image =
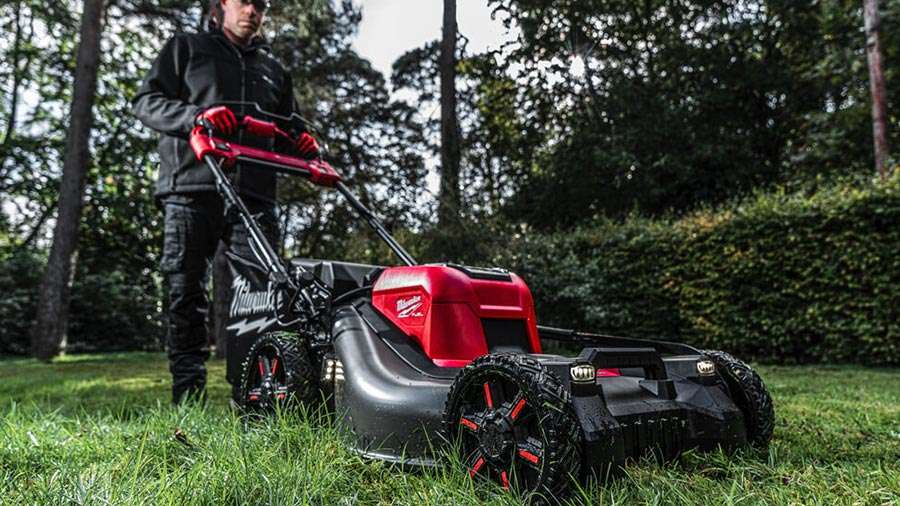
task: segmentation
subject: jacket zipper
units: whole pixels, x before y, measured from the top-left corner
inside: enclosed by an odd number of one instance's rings
[[[240,64],[241,82],[241,108],[240,113],[245,114],[244,104],[245,100],[245,91],[246,69],[245,61],[243,55],[239,49],[229,42],[225,42],[234,52],[238,58]],[[240,188],[241,170],[240,164],[239,163],[235,171],[234,186],[238,189]],[[243,131],[239,129],[238,134],[238,143],[242,145],[243,139]]]

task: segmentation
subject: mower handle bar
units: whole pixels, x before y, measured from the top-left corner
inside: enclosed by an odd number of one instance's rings
[[[387,230],[376,216],[362,204],[342,181],[340,176],[327,162],[320,160],[306,160],[270,153],[254,148],[228,143],[214,137],[214,129],[208,120],[200,120],[191,135],[191,144],[197,156],[207,164],[214,174],[218,186],[227,200],[238,207],[242,215],[245,208],[234,190],[224,177],[224,174],[216,161],[217,157],[229,162],[242,161],[264,165],[283,172],[302,175],[315,184],[334,187],[387,245],[391,248],[404,264],[409,266],[416,265],[416,261]],[[247,131],[261,137],[279,137],[289,140],[293,139],[274,123],[256,119],[249,115],[242,115],[238,124]],[[277,259],[274,251],[261,234],[248,224],[254,242],[259,243],[264,262],[273,270],[276,278],[283,279],[287,272]]]
[[[248,116],[258,121],[278,125],[288,126],[290,131],[302,131],[311,128],[314,132],[320,129],[318,125],[295,112],[292,113],[288,116],[278,114],[267,111],[261,108],[258,103],[245,101],[220,101],[210,105],[210,107],[224,106],[232,111],[239,123],[242,122],[243,118]]]

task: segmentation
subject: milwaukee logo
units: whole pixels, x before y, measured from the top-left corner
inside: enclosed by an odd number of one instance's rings
[[[245,316],[260,313],[274,311],[274,305],[269,291],[251,291],[251,285],[249,280],[239,275],[235,277],[232,286],[233,293],[229,313],[230,318]]]
[[[406,318],[411,316],[418,317],[424,316],[421,312],[414,312],[423,305],[422,298],[420,294],[406,299],[398,299],[396,303],[397,318]]]
[[[421,296],[417,295],[408,299],[398,299],[396,303],[396,310],[399,312],[404,310],[415,304],[421,303]]]

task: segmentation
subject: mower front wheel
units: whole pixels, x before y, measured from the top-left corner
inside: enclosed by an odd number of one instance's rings
[[[749,365],[725,352],[712,350],[707,350],[703,353],[714,363],[719,374],[724,379],[732,398],[741,410],[744,417],[748,442],[753,446],[760,449],[766,449],[773,435],[775,420],[773,401],[762,379]]]
[[[451,387],[444,415],[445,430],[454,448],[459,450],[461,460],[472,478],[485,478],[495,481],[504,487],[529,496],[542,496],[548,499],[562,497],[567,487],[569,477],[579,477],[581,432],[567,391],[563,388],[559,379],[539,362],[525,355],[495,354],[480,357],[467,366],[458,376]]]
[[[235,401],[240,408],[247,412],[268,413],[273,411],[277,405],[286,406],[312,402],[317,397],[316,372],[312,364],[302,336],[291,332],[271,332],[262,336],[254,343],[242,365],[240,385]]]

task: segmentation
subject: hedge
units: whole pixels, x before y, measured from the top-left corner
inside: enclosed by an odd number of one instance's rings
[[[783,363],[846,362],[887,365],[900,365],[900,183],[897,175],[885,183],[869,183],[826,188],[811,195],[779,192],[759,195],[724,208],[697,212],[684,218],[655,220],[633,217],[622,222],[598,221],[572,232],[544,235],[521,233],[494,257],[494,264],[510,266],[525,278],[535,295],[539,321],[552,325],[623,335],[684,341],[703,348],[727,350],[746,358]]]
[[[652,219],[632,217],[621,222],[597,220],[577,230],[549,235],[522,231],[481,238],[477,257],[492,255],[491,260],[465,259],[509,267],[524,277],[534,293],[540,323],[614,334],[684,341],[705,348],[726,350],[745,358],[784,363],[847,362],[881,365],[900,365],[900,178],[899,174],[886,183],[848,184],[822,189],[812,194],[779,192],[762,194],[724,208],[704,210],[680,219]],[[114,267],[103,272],[76,276],[72,297],[69,340],[70,351],[159,349],[162,333],[160,291],[141,288],[141,273],[127,273]],[[27,352],[27,332],[34,314],[35,294],[45,260],[39,255],[7,246],[0,248],[0,354],[19,354]]]
[[[0,243],[0,355],[20,355],[28,353],[29,343],[29,331],[34,319],[37,301],[37,288],[40,283],[43,270],[46,266],[46,258],[28,250]]]

